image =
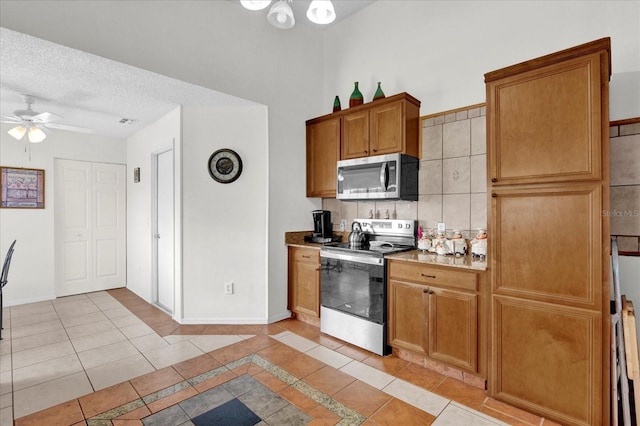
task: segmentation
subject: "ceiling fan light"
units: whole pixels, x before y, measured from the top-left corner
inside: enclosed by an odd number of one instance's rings
[[[280,0],[272,6],[270,10],[267,15],[267,19],[269,23],[278,28],[283,29],[289,29],[295,25],[295,20],[292,9],[284,0]]]
[[[249,10],[256,11],[261,10],[267,7],[271,2],[271,0],[242,0],[239,2],[243,5],[242,6]]]
[[[314,23],[324,25],[328,24],[334,21],[336,17],[336,15],[333,4],[330,0],[313,0],[310,5],[307,11],[307,18]]]
[[[28,129],[27,137],[30,143],[39,143],[43,141],[46,137],[46,135],[40,128],[36,127],[32,127]]]
[[[21,125],[19,125],[9,130],[8,133],[10,135],[17,140],[21,140],[24,136],[27,131],[27,128]]]

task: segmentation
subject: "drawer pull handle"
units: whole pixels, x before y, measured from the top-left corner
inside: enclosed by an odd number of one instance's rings
[[[432,275],[421,273],[421,277],[422,276],[426,278],[431,278],[435,279],[437,277],[434,275]]]
[[[302,255],[303,258],[309,259],[312,258],[308,255]]]

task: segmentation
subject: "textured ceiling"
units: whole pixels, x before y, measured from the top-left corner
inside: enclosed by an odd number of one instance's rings
[[[0,113],[12,116],[15,110],[27,108],[22,99],[22,94],[35,96],[34,110],[38,112],[51,112],[64,117],[59,123],[93,129],[95,134],[120,138],[125,138],[152,123],[179,105],[216,105],[251,104],[251,102],[198,86],[137,68],[6,29],[0,27]],[[130,124],[119,124],[122,118],[134,119]]]
[[[180,105],[248,105],[252,102],[144,70],[0,27],[0,114],[13,115],[15,110],[26,109],[26,105],[22,100],[22,95],[31,95],[35,97],[33,108],[36,112],[50,112],[64,117],[58,123],[93,129],[95,134],[119,138],[125,138],[144,128]],[[373,0],[350,0],[334,1],[338,22],[374,2]],[[291,4],[297,19],[296,25],[315,25],[308,22],[305,16],[309,1],[295,1]],[[119,124],[122,118],[133,119],[130,124]],[[255,12],[247,11],[247,13],[263,13],[266,17],[266,11]]]

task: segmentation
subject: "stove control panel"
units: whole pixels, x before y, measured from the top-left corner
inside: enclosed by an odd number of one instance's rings
[[[405,236],[409,237],[417,235],[417,222],[413,220],[376,219],[355,219],[355,221],[361,223],[362,231],[368,234],[377,235],[382,235]]]

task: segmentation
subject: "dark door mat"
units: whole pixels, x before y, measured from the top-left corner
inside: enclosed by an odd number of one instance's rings
[[[252,426],[260,422],[260,418],[238,399],[233,399],[209,411],[199,415],[191,420],[195,426],[230,425],[239,426]]]

